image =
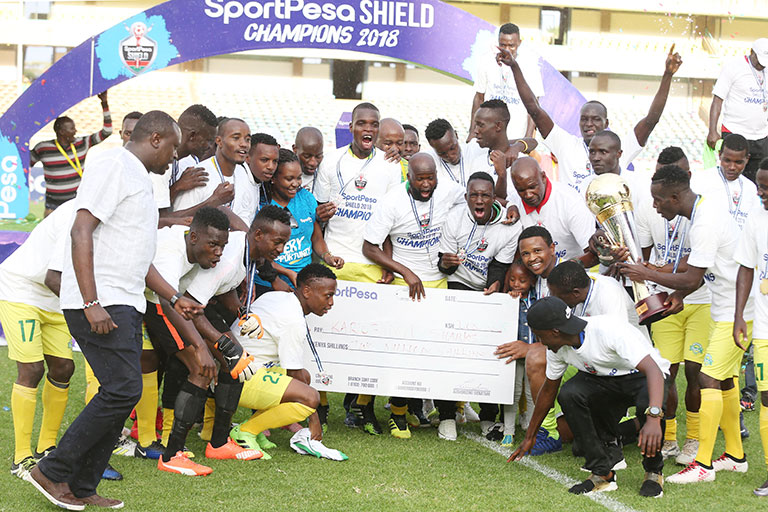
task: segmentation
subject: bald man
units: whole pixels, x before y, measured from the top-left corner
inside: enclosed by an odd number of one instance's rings
[[[400,157],[401,175],[401,181],[407,180],[408,162],[403,156],[405,133],[403,125],[398,121],[392,118],[385,118],[380,121],[379,130],[375,145],[379,149],[388,154],[392,154],[395,150]]]
[[[323,136],[319,129],[312,127],[302,127],[297,133],[292,149],[299,159],[302,172],[302,187],[303,187],[314,194],[316,172],[323,160],[324,156],[324,141]]]
[[[524,157],[516,160],[511,168],[511,181],[515,192],[507,198],[508,204],[517,206],[522,224],[524,228],[537,225],[545,227],[551,234],[555,248],[557,259],[564,260],[583,257],[588,247],[590,237],[595,233],[595,218],[587,208],[584,199],[576,192],[564,184],[551,182],[542,170],[536,160],[530,157]]]

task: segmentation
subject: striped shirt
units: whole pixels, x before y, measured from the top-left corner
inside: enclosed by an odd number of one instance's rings
[[[81,176],[73,166],[74,162],[71,147],[62,147],[67,156],[61,155],[55,139],[38,143],[30,152],[30,165],[35,165],[38,161],[43,164],[46,187],[46,204],[55,207],[75,197],[76,193],[81,181]],[[77,137],[73,143],[80,168],[82,169],[85,161],[86,155],[90,148],[106,139],[113,131],[110,111],[106,108],[103,112],[103,129],[86,137]]]

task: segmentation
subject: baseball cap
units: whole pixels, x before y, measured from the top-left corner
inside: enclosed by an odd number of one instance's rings
[[[759,38],[753,42],[752,46],[752,50],[755,52],[757,59],[761,66],[768,66],[768,38]]]
[[[586,321],[572,314],[570,309],[565,302],[555,296],[549,296],[541,299],[535,302],[530,308],[527,314],[527,321],[530,328],[538,330],[546,330],[557,329],[568,334],[577,334],[583,331],[587,324]]]

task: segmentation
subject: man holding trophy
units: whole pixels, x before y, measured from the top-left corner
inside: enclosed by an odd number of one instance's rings
[[[739,421],[740,410],[738,388],[735,384],[743,352],[734,342],[732,337],[735,302],[735,289],[738,265],[732,257],[740,233],[732,216],[722,215],[722,209],[716,200],[700,196],[691,190],[689,173],[675,165],[667,165],[656,171],[652,179],[651,193],[655,210],[669,221],[680,215],[690,220],[689,237],[691,250],[686,268],[669,273],[638,263],[619,263],[621,273],[636,282],[651,281],[675,290],[666,301],[669,305],[668,315],[682,310],[682,299],[697,289],[704,278],[712,294],[711,314],[714,325],[711,331],[700,376],[701,392],[699,447],[694,461],[684,470],[667,478],[670,483],[690,483],[715,480],[716,470],[746,472],[748,467],[741,440]],[[713,461],[712,455],[719,424],[725,439],[725,454]],[[752,305],[750,299],[744,310],[744,318],[748,320],[744,345],[748,345],[752,329]]]

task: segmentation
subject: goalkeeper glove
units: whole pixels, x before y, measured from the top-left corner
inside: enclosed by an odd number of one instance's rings
[[[260,319],[257,314],[247,313],[240,317],[238,324],[240,328],[240,336],[247,336],[253,338],[261,339],[263,335],[263,330]]]
[[[236,343],[226,335],[222,335],[217,342],[215,346],[222,354],[226,363],[232,379],[237,379],[241,382],[248,380],[253,376],[258,368],[254,361],[254,357],[245,352],[240,345]]]

